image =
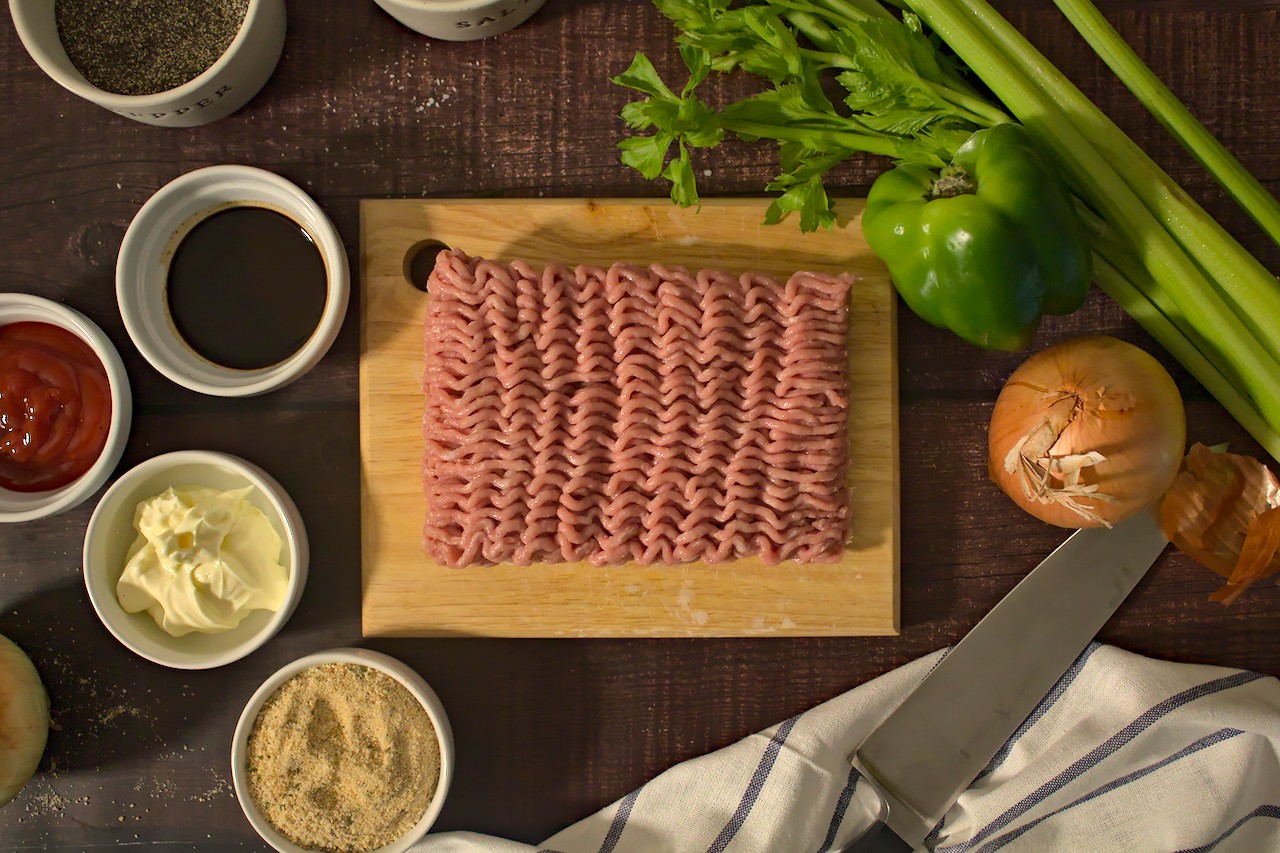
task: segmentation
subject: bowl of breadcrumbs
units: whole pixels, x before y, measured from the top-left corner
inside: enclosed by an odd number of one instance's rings
[[[364,649],[336,649],[304,657],[275,672],[252,696],[239,719],[232,742],[232,772],[235,791],[246,818],[265,841],[283,853],[318,851],[346,853],[401,853],[425,835],[441,811],[451,779],[454,759],[452,733],[441,702],[420,675],[397,659]]]

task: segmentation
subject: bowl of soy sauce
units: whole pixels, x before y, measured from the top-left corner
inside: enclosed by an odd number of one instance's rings
[[[332,223],[313,199],[291,182],[271,172],[244,166],[214,166],[187,173],[163,187],[143,205],[126,232],[117,264],[117,298],[126,329],[142,355],[162,375],[191,390],[217,396],[252,396],[289,384],[315,366],[330,348],[343,322],[349,298],[349,273],[345,249]]]

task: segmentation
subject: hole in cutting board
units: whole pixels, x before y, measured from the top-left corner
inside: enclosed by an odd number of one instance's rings
[[[410,247],[406,253],[404,261],[404,275],[409,284],[419,291],[428,292],[428,281],[430,274],[434,267],[436,258],[439,252],[450,250],[449,246],[438,240],[422,240]]]

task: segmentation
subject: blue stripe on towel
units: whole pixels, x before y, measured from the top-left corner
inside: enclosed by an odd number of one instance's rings
[[[846,814],[861,776],[857,769],[851,766],[847,780],[837,799],[836,805],[823,843],[816,853],[828,853],[834,845],[836,836]]]
[[[1197,752],[1240,735],[1243,731],[1232,728],[1224,728],[1196,741],[1167,757],[1106,784],[1062,807],[1032,821],[990,841],[981,848],[979,853],[988,853],[1002,848],[1042,822],[1063,812],[1123,787],[1160,769]]]
[[[1179,853],[1208,853],[1213,850],[1227,838],[1251,820],[1258,817],[1265,817],[1280,820],[1280,806],[1272,804],[1265,804],[1257,807],[1247,815],[1234,824],[1213,841],[1208,844],[1198,847],[1179,851]]]
[[[627,795],[620,801],[600,849],[599,853],[612,853],[619,841],[625,829],[629,816],[642,788],[638,788]]]
[[[1032,712],[1018,727],[1010,738],[993,757],[986,767],[980,772],[975,781],[983,779],[1003,764],[1020,738],[1053,707],[1080,673],[1093,653],[1102,645],[1097,642],[1091,642],[1045,697]]]
[[[771,771],[783,745],[799,718],[798,715],[783,722],[769,741],[743,796],[735,812],[708,849],[708,853],[723,853],[749,815]]]
[[[1254,672],[1240,672],[1187,689],[1154,706],[1119,732],[1081,758],[989,823],[972,838],[959,844],[938,849],[947,853],[965,853],[1014,821],[1128,743],[1169,713],[1199,698],[1249,683],[1264,677]]]
[[[933,849],[939,839],[946,820],[945,813],[943,818],[936,823],[928,835],[922,843],[927,849]]]

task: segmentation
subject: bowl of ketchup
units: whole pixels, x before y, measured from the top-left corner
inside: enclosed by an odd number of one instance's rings
[[[116,349],[99,327],[75,310],[41,297],[12,293],[0,295],[0,522],[20,522],[55,515],[82,503],[105,483],[120,459],[130,428],[132,400],[126,373]]]

